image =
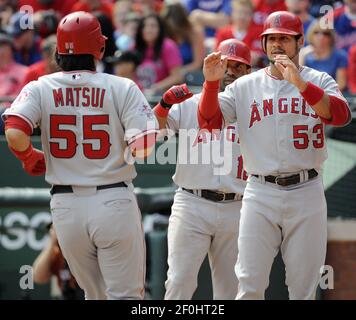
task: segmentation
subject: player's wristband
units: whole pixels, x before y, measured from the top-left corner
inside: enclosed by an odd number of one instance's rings
[[[203,85],[206,90],[218,91],[220,86],[220,84],[219,80],[213,81],[208,81],[206,79]]]
[[[169,104],[164,101],[163,98],[160,100],[160,104],[163,108],[168,109],[170,109],[172,106],[172,104]]]
[[[306,89],[302,92],[300,92],[303,97],[308,104],[312,106],[318,103],[322,98],[324,94],[324,90],[308,81]]]
[[[154,109],[154,111],[157,116],[162,118],[166,118],[168,116],[170,108],[164,108],[161,104],[160,102]]]

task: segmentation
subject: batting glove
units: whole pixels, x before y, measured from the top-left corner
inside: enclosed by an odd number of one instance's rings
[[[174,104],[180,103],[188,99],[193,96],[193,93],[189,91],[189,90],[186,84],[181,84],[183,85],[177,85],[173,86],[164,93],[160,103],[164,108],[168,108],[168,109]]]
[[[28,148],[24,151],[18,151],[10,147],[11,150],[14,154],[22,163],[24,170],[29,174],[33,176],[38,176],[43,175],[46,171],[46,166],[45,162],[44,153],[38,149],[34,149],[32,145],[30,144]]]

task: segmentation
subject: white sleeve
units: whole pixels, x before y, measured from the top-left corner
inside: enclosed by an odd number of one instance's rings
[[[125,129],[125,140],[130,144],[133,140],[139,136],[145,135],[154,132],[158,132],[158,123],[150,105],[136,84],[132,84],[129,88],[124,103],[121,118],[122,123]]]
[[[219,96],[218,94],[220,108],[226,123],[235,123],[236,121],[236,104],[237,102],[235,98],[234,88],[233,84],[231,84],[226,87],[224,92],[219,93]]]
[[[41,107],[40,105],[41,101],[40,94],[39,85],[38,81],[32,81],[25,86],[11,105],[11,107],[6,110],[3,115],[4,120],[7,116],[11,115],[15,115],[20,117],[26,121],[30,125],[32,129],[40,125],[41,117]]]
[[[169,115],[168,113],[166,128],[175,132],[176,133],[178,132],[180,128],[181,104],[174,104],[169,111]]]
[[[339,89],[336,81],[328,74],[324,72],[322,74],[321,84],[321,88],[325,91],[324,92],[329,95],[335,96],[347,102],[347,101]]]

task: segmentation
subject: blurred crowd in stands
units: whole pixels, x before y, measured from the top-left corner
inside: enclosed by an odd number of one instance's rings
[[[288,10],[298,15],[304,23],[305,33],[305,46],[301,52],[301,64],[326,72],[335,78],[342,92],[356,95],[356,0],[332,1],[306,0],[116,0],[0,0],[0,104],[3,108],[7,107],[25,84],[43,75],[58,71],[54,58],[56,46],[56,27],[61,18],[70,12],[82,10],[94,13],[99,20],[104,34],[108,37],[104,59],[97,66],[97,71],[110,73],[129,78],[136,82],[147,97],[158,95],[171,86],[183,82],[197,86],[202,84],[202,62],[207,53],[214,51],[221,41],[230,38],[236,38],[245,42],[252,51],[254,70],[265,67],[268,63],[262,50],[259,37],[266,17],[272,12],[280,10]]]

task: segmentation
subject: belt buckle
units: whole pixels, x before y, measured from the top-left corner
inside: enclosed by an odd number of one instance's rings
[[[226,193],[219,191],[214,192],[217,194],[223,195],[223,199],[219,200],[219,202],[225,201],[226,197]]]
[[[279,181],[286,178],[287,177],[277,176],[276,176],[275,180],[275,184],[276,184],[280,186],[285,186],[285,184],[281,183],[279,183]]]
[[[241,194],[237,193],[236,192],[234,199],[236,201],[241,201],[243,197]]]

